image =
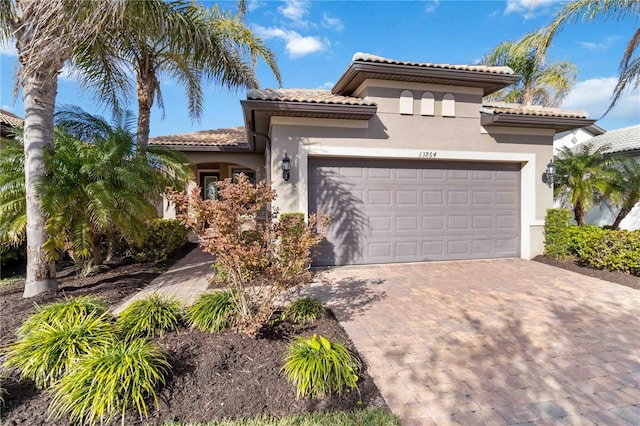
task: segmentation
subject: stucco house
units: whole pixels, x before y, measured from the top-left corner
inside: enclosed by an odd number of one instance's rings
[[[331,90],[279,89],[250,90],[241,105],[244,116],[244,127],[153,138],[150,143],[179,149],[189,157],[198,183],[206,188],[214,180],[233,176],[234,171],[251,171],[256,179],[270,180],[279,195],[275,203],[280,212],[318,213],[332,217],[316,265],[331,265],[509,257],[531,258],[543,251],[543,227],[546,210],[553,205],[552,190],[540,179],[553,155],[554,134],[594,124],[584,112],[500,103],[483,103],[483,97],[519,80],[510,68],[405,62],[358,52]],[[287,181],[282,170],[284,159],[291,159]],[[212,191],[205,189],[203,196],[216,196]],[[173,215],[169,205],[164,214]]]
[[[557,154],[559,150],[566,147],[571,148],[597,136],[602,135],[607,131],[596,124],[592,124],[592,125],[581,128],[574,129],[557,133],[554,138],[554,154]]]
[[[13,138],[14,136],[13,132],[14,128],[23,125],[23,119],[12,113],[8,111],[0,109],[0,138]]]
[[[620,129],[612,130],[606,133],[587,140],[585,143],[592,143],[596,147],[607,145],[610,147],[603,152],[607,155],[628,156],[640,163],[640,125],[636,125]],[[617,209],[611,209],[608,205],[601,204],[589,210],[585,216],[586,223],[601,226],[612,224],[618,212]],[[640,203],[638,203],[620,224],[620,228],[625,229],[640,229]]]

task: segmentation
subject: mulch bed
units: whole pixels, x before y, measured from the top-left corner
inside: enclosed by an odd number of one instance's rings
[[[296,399],[294,388],[280,371],[289,340],[298,335],[310,336],[315,333],[344,343],[353,350],[354,346],[334,316],[330,312],[311,326],[294,326],[288,323],[281,323],[266,331],[257,340],[229,331],[217,334],[200,332],[184,328],[176,332],[168,333],[155,341],[166,350],[173,372],[167,384],[158,394],[159,406],[156,410],[152,404],[148,419],[141,421],[135,412],[129,412],[124,423],[128,425],[161,425],[168,421],[205,421],[224,418],[243,418],[265,415],[279,416],[325,410],[348,410],[370,406],[387,407],[365,367],[361,373],[358,390],[344,395],[333,395],[322,400]],[[166,268],[151,264],[130,264],[126,265],[112,265],[110,270],[85,279],[68,270],[59,271],[59,290],[28,299],[22,299],[23,281],[0,287],[0,308],[2,312],[0,342],[1,347],[15,340],[14,330],[33,312],[33,301],[41,305],[61,298],[90,294],[101,298],[113,306],[142,288]],[[68,425],[68,421],[48,419],[47,408],[51,399],[47,393],[36,389],[31,381],[18,381],[15,374],[4,383],[6,390],[0,421],[1,425]],[[112,423],[120,425],[120,419]]]
[[[640,277],[619,271],[602,270],[589,267],[579,260],[574,259],[560,260],[547,257],[548,256],[539,255],[532,260],[543,263],[582,274],[636,289],[640,289]]]

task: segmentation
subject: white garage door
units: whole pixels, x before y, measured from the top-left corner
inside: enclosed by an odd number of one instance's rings
[[[519,257],[520,241],[520,164],[395,160],[330,159],[309,158],[309,212],[327,215],[332,218],[326,237],[319,250],[314,265],[336,265],[511,257]]]

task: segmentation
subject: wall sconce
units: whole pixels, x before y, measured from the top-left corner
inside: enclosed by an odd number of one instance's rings
[[[286,152],[285,151],[285,155],[282,161],[282,169],[283,177],[284,181],[288,181],[290,179],[291,161]]]
[[[556,173],[556,166],[553,161],[553,158],[547,165],[547,167],[545,171],[542,175],[542,179],[543,183],[547,184],[550,188],[553,186]]]

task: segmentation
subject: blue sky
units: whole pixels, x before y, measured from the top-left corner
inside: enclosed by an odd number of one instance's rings
[[[276,54],[285,88],[330,88],[346,68],[355,52],[365,52],[399,60],[459,64],[472,64],[502,41],[515,40],[549,22],[553,13],[563,2],[554,0],[538,0],[532,10],[530,0],[468,1],[357,1],[249,0],[246,22]],[[576,64],[579,71],[578,82],[563,104],[564,108],[585,110],[594,118],[599,118],[609,104],[609,98],[616,83],[618,62],[628,42],[640,23],[638,18],[621,21],[580,23],[566,28],[556,39],[548,55],[547,61],[569,60]],[[206,88],[205,110],[201,122],[192,122],[188,117],[184,92],[176,82],[164,77],[162,81],[166,115],[163,121],[160,111],[154,107],[151,119],[151,137],[199,130],[242,125],[242,116],[239,101],[247,96],[244,90],[231,93],[212,84]],[[23,107],[20,99],[13,103],[13,73],[16,61],[15,48],[4,45],[0,50],[0,106],[23,117]],[[609,130],[640,123],[640,90],[625,93],[617,107],[597,124]],[[110,112],[100,108],[92,101],[90,92],[82,92],[77,82],[64,71],[60,78],[57,104],[77,104],[89,111],[109,117]],[[257,71],[261,87],[277,88],[277,83],[265,63],[258,63]],[[223,8],[234,9],[237,2],[220,2]],[[131,104],[128,108],[135,112],[138,106]],[[214,2],[202,2],[210,7]]]

